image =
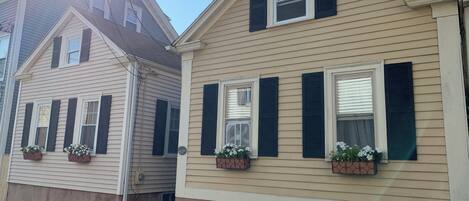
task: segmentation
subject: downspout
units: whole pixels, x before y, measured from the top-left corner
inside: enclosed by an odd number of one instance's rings
[[[124,172],[125,176],[124,181],[124,188],[123,197],[122,201],[127,201],[128,199],[129,190],[130,172],[131,159],[133,152],[133,135],[135,127],[136,120],[136,116],[138,100],[139,89],[138,84],[140,80],[139,76],[138,63],[137,65],[136,62],[131,66],[133,66],[130,73],[133,78],[132,79],[132,89],[131,98],[132,100],[131,107],[130,122],[128,134],[127,144],[126,149],[127,147],[127,155],[125,161],[125,167]]]
[[[460,27],[461,43],[462,63],[463,71],[464,85],[466,101],[466,113],[468,117],[467,121],[469,125],[469,72],[469,68],[468,70],[469,64],[468,57],[467,42],[465,20],[465,11],[464,0],[457,0],[458,2],[458,8]]]

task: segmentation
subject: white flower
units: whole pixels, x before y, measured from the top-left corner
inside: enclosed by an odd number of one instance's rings
[[[369,154],[371,155],[367,155],[367,159],[368,161],[372,161],[373,159],[373,155]]]
[[[336,144],[340,149],[344,150],[348,148],[348,145],[344,142],[337,142]]]

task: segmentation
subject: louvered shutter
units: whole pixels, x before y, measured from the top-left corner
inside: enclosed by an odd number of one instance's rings
[[[303,74],[302,79],[302,106],[303,120],[302,124],[303,128],[303,158],[325,158],[325,128],[324,105],[324,77],[323,72],[315,73]]]
[[[204,85],[203,98],[203,107],[202,128],[201,155],[214,155],[216,147],[217,118],[218,102],[218,93],[219,85],[217,84]]]
[[[61,49],[62,41],[62,37],[55,37],[53,40],[53,51],[51,64],[51,68],[57,68],[59,66],[60,58]]]
[[[108,136],[110,124],[111,110],[112,100],[112,96],[110,95],[106,95],[108,96],[102,96],[101,98],[99,118],[98,129],[97,140],[96,153],[99,154],[107,154],[108,140]]]
[[[65,131],[64,144],[64,148],[68,147],[69,146],[73,143],[73,138],[75,122],[76,115],[77,99],[78,98],[71,98],[68,100],[68,104],[67,117]]]
[[[165,139],[167,120],[168,102],[163,100],[157,100],[156,107],[155,120],[154,129],[153,150],[153,155],[164,155],[165,143]]]
[[[31,123],[33,108],[34,104],[32,103],[27,103],[25,108],[25,112],[23,130],[21,144],[22,147],[24,147],[28,146],[29,142],[29,138],[30,132]]]
[[[253,32],[261,30],[266,29],[267,25],[267,0],[250,0],[250,9],[249,32]]]
[[[91,43],[92,30],[90,29],[84,29],[82,33],[82,40],[80,54],[80,62],[86,62],[89,60]]]
[[[51,111],[50,118],[48,135],[47,142],[46,151],[50,152],[54,152],[55,150],[58,125],[59,118],[60,106],[61,101],[59,100],[53,100],[52,103],[51,107]]]
[[[315,0],[315,17],[316,19],[328,17],[337,15],[337,0]]]
[[[278,92],[279,94],[278,88],[279,80],[277,76],[272,78],[264,78],[260,80],[259,103],[259,120],[258,155],[261,156],[274,157],[278,156]]]
[[[388,150],[388,156],[390,160],[417,160],[416,131],[413,84],[412,63],[385,64],[385,79],[386,101],[387,132]]]

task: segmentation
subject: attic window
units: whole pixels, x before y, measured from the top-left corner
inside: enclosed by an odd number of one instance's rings
[[[127,2],[126,5],[124,26],[132,30],[139,32],[141,32],[142,10],[142,8],[138,6],[131,2]]]
[[[5,68],[6,70],[8,52],[10,41],[10,35],[8,34],[1,36],[1,32],[0,34],[0,80],[3,80],[4,78]]]
[[[279,25],[291,23],[314,18],[314,0],[274,0],[272,1],[268,1],[268,17],[269,15],[268,22],[269,26]]]

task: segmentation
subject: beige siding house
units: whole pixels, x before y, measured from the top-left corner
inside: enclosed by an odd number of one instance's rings
[[[180,86],[180,58],[175,54],[167,52],[164,48],[165,44],[147,35],[136,32],[79,7],[71,7],[16,74],[17,79],[21,81],[20,94],[8,179],[9,184],[7,200],[41,201],[62,200],[129,200],[137,198],[141,200],[170,200],[174,195],[176,172],[175,150],[177,146]],[[87,145],[91,153],[91,162],[85,163],[70,162],[70,157],[62,150],[73,144]],[[29,145],[37,145],[44,148],[41,161],[25,160],[20,149]],[[167,18],[157,10],[161,21],[170,26]],[[152,7],[147,9],[159,9],[155,3],[151,3]],[[164,33],[174,33],[172,28]],[[167,35],[168,41],[175,37]],[[177,142],[173,145],[168,143]]]
[[[209,7],[173,45],[173,50],[182,53],[182,82],[181,115],[176,196],[182,200],[304,201],[309,200],[391,200],[407,201],[452,200],[458,201],[469,200],[467,177],[469,173],[467,129],[462,74],[460,41],[457,3],[452,1],[352,0],[287,0],[283,1],[257,0],[215,0]],[[336,150],[335,143],[339,141],[356,142],[365,142],[381,149],[385,160],[378,164],[378,174],[370,176],[352,176],[332,173],[329,152]],[[227,143],[249,146],[252,150],[251,166],[248,170],[236,171],[217,168],[214,153]],[[371,124],[362,124],[355,118],[366,113],[370,115],[365,121],[371,120]],[[344,125],[342,121],[348,121],[357,127]],[[344,119],[338,117],[344,114],[351,114]],[[249,95],[239,96],[247,90]],[[250,103],[246,111],[246,99]],[[232,124],[238,128],[232,132]]]

